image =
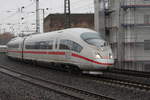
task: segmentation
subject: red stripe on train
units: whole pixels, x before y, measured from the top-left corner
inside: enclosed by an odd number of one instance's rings
[[[81,56],[77,54],[72,53],[72,56],[75,57],[83,59],[97,64],[106,65],[114,65],[110,63],[103,63],[95,61],[91,59],[87,58],[83,56]]]
[[[48,52],[49,55],[65,55],[65,52]]]
[[[65,52],[52,52],[38,51],[23,51],[23,53],[37,54],[42,54],[55,55],[65,55]],[[112,65],[114,64],[110,63],[104,63],[98,62],[93,60],[80,55],[74,53],[73,52],[71,56],[78,58],[83,59],[90,62],[97,64],[104,65],[109,65],[107,66]],[[7,51],[9,52],[22,53],[22,51],[14,51],[10,50],[12,51]]]
[[[25,51],[22,53],[26,53],[37,54],[42,54],[55,55],[65,55],[65,52],[51,52],[39,51]]]

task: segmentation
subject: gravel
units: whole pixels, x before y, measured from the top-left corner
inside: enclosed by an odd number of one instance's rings
[[[65,95],[59,94],[55,92],[41,88],[37,86],[35,86],[31,84],[29,84],[25,82],[18,80],[9,76],[5,75],[1,73],[0,74],[0,100],[75,100],[75,99],[68,97]]]
[[[150,78],[145,78],[147,77],[143,78],[145,77],[135,77],[131,75],[127,75],[121,74],[123,75],[119,74],[118,75],[114,73],[105,73],[106,78],[107,77],[112,76],[110,77],[114,78],[118,77],[116,78],[121,80],[122,79],[129,81],[127,80],[136,82],[140,83],[144,83],[148,85],[150,85]]]
[[[97,93],[102,94],[106,96],[112,97],[116,99],[117,100],[150,100],[150,93],[145,91],[141,91],[128,88],[121,87],[117,86],[113,86],[109,84],[105,84],[100,82],[92,81],[93,80],[83,78],[78,75],[75,75],[63,72],[57,71],[52,70],[47,68],[37,67],[34,66],[29,64],[25,64],[21,62],[17,62],[12,60],[8,60],[4,55],[0,55],[0,64],[6,65],[11,67],[13,69],[23,72],[49,80],[51,80],[66,84],[74,87],[86,90]],[[18,88],[18,84],[22,84],[23,88],[21,88],[23,97],[21,96],[22,98],[17,100],[35,100],[33,99],[31,98],[37,98],[35,99],[38,100],[41,92],[42,94],[43,93],[42,97],[45,99],[39,99],[42,100],[46,100],[45,98],[49,98],[48,97],[47,94],[49,92],[43,92],[41,91],[45,91],[40,89],[39,90],[35,90],[38,88],[31,89],[36,86],[27,85],[26,87],[26,83],[23,83],[20,81],[12,85],[12,83],[7,81],[9,78],[4,76],[2,77],[6,80],[1,80],[1,78],[0,77],[0,81],[3,81],[3,85],[0,84],[0,94],[5,94],[1,96],[6,96],[6,98],[14,95],[19,98],[21,97],[19,96],[17,96],[20,92],[19,93],[15,91],[20,91],[20,88]],[[1,89],[1,88],[5,84],[7,83],[6,87]],[[28,92],[22,92],[28,90],[32,89],[32,91]],[[30,98],[32,99],[24,99],[27,97],[32,97]],[[48,95],[52,95],[55,93],[50,93]],[[53,99],[53,98],[51,99],[51,98],[47,100],[54,100]],[[1,99],[4,100],[11,100],[9,99]],[[15,82],[19,80],[14,80]],[[7,88],[12,88],[12,90]],[[56,99],[55,100],[60,100],[58,99],[54,98]],[[38,91],[39,93],[35,93]],[[9,95],[9,96],[6,95],[10,94]],[[32,94],[34,95],[29,95]],[[51,96],[53,97],[55,96]],[[12,100],[14,100],[13,98]],[[62,98],[61,100],[63,100]],[[2,90],[4,91],[1,91]]]

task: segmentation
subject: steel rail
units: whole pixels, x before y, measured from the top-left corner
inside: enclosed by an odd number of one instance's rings
[[[81,100],[115,100],[115,99],[108,97],[105,96],[100,94],[94,93],[80,89],[75,88],[67,85],[66,84],[58,83],[53,81],[45,80],[41,78],[30,75],[25,73],[19,72],[15,70],[9,69],[7,65],[7,67],[2,65],[0,65],[0,72],[2,73],[18,79],[21,80],[25,81],[31,84],[33,84],[39,86],[43,88],[52,90],[60,94],[63,94],[71,97],[74,98]]]
[[[150,85],[148,84],[143,83],[139,82],[136,82],[132,80],[125,79],[121,79],[117,78],[118,76],[116,78],[109,76],[101,75],[97,75],[95,76],[86,74],[84,77],[88,79],[92,80],[99,83],[113,85],[114,86],[118,86],[131,89],[146,91],[150,92]]]
[[[114,68],[114,69],[106,71],[103,72],[116,73],[121,74],[134,76],[139,77],[150,78],[150,72],[137,71],[131,70],[126,70]]]

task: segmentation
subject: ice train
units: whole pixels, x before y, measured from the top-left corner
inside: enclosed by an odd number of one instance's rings
[[[7,52],[7,56],[12,58],[16,58],[25,61],[39,62],[43,62],[49,64],[57,64],[61,65],[65,68],[72,70],[73,69],[79,69],[83,71],[95,71],[107,69],[112,67],[114,63],[114,61],[112,51],[110,46],[107,41],[106,41],[96,32],[90,29],[84,28],[69,28],[71,29],[66,29],[57,31],[32,35],[22,38],[20,37],[12,39],[7,45],[8,49]]]

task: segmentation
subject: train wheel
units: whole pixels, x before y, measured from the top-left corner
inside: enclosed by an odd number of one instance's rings
[[[77,74],[81,73],[81,71],[77,66],[73,65],[67,65],[68,69],[69,74],[70,73]]]
[[[37,64],[37,61],[36,60],[32,60],[33,67],[34,65],[36,68]]]

